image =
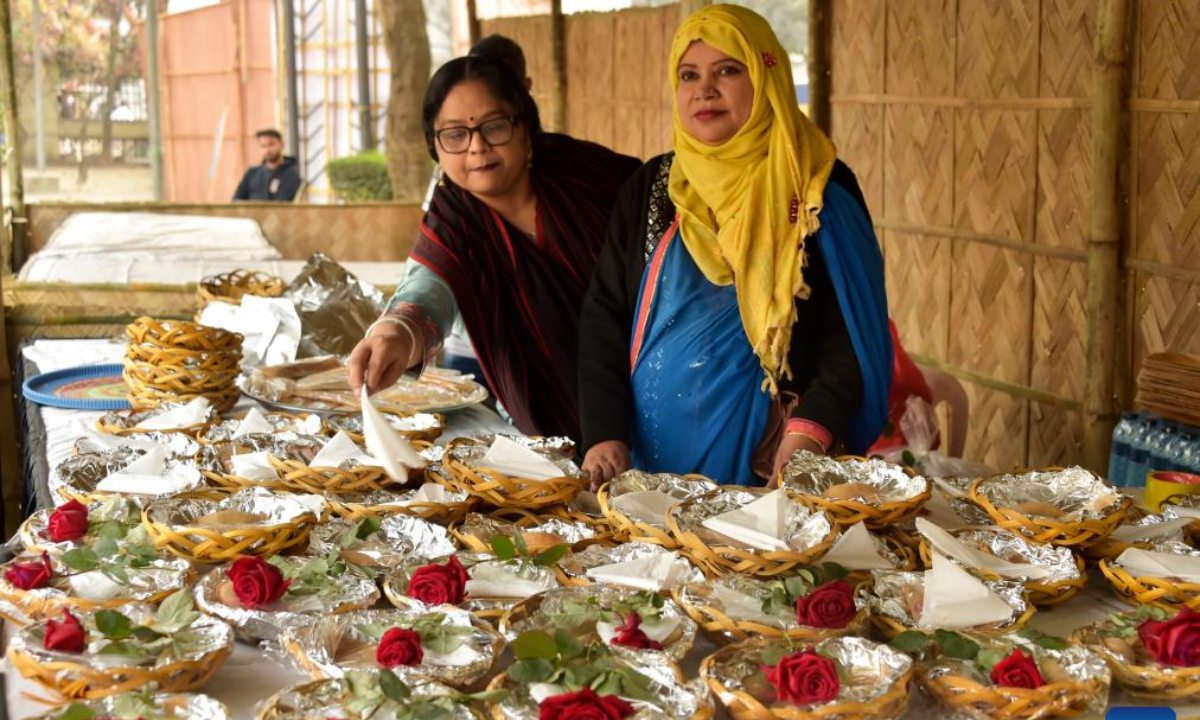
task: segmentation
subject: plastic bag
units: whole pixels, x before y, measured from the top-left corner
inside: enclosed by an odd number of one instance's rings
[[[936,478],[947,477],[980,477],[995,474],[995,470],[987,465],[945,455],[931,450],[939,435],[939,426],[934,407],[922,397],[913,395],[907,398],[905,411],[899,422],[900,428],[908,444],[890,448],[882,456],[888,462],[912,467],[923,476]]]

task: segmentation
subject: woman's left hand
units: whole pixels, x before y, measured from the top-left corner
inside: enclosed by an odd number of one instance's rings
[[[784,467],[796,453],[805,450],[817,454],[824,454],[824,448],[816,440],[804,435],[785,435],[777,450],[774,462],[774,471],[771,479],[767,485],[768,489],[778,487],[780,475]]]

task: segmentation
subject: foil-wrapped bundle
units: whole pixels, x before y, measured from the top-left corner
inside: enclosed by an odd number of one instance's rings
[[[329,439],[316,435],[300,435],[288,432],[277,435],[259,434],[242,436],[234,440],[215,442],[202,448],[195,456],[196,465],[204,472],[243,478],[247,474],[238,468],[235,456],[263,453],[281,460],[307,463],[321,451]],[[258,466],[265,470],[268,466],[259,461]],[[252,477],[247,479],[269,479],[265,477]]]
[[[205,443],[211,444],[230,441],[244,437],[248,437],[288,433],[311,436],[318,435],[324,431],[321,416],[314,414],[307,414],[298,416],[271,412],[266,412],[261,415],[270,427],[269,431],[248,433],[241,435],[237,435],[246,416],[225,418],[206,429],[200,436]]]
[[[648,558],[673,552],[659,545],[644,542],[630,541],[611,547],[600,544],[591,545],[581,551],[568,553],[558,564],[558,570],[567,578],[587,583],[591,582],[587,574],[589,570],[609,565]],[[692,568],[691,580],[702,581],[704,576],[698,569]]]
[[[572,545],[595,538],[596,533],[593,527],[585,523],[554,518],[546,518],[542,523],[528,527],[520,527],[513,522],[477,513],[469,513],[458,531],[461,535],[476,538],[483,547],[490,546],[493,537],[514,537],[519,532],[531,548],[543,549],[558,544],[567,544]]]
[[[660,529],[665,527],[665,511],[661,511],[669,501],[682,502],[716,489],[717,483],[706,478],[690,477],[666,473],[649,473],[639,470],[629,470],[619,475],[610,482],[607,489],[607,503],[610,508],[637,522],[643,522]]]
[[[540,630],[552,635],[562,630],[585,645],[596,640],[606,645],[613,645],[622,634],[621,629],[631,627],[630,616],[637,615],[635,632],[639,631],[652,641],[661,645],[664,654],[679,663],[690,650],[695,641],[697,626],[674,601],[658,594],[605,585],[590,585],[579,587],[567,587],[548,590],[525,601],[508,612],[501,621],[500,630],[510,641],[529,630]]]
[[[703,526],[704,521],[719,515],[740,509],[759,499],[763,493],[731,486],[722,487],[677,505],[672,511],[680,532],[693,534],[710,547],[730,547],[752,550],[751,546]],[[789,495],[783,529],[779,537],[791,551],[801,553],[826,544],[831,540],[835,530],[824,513],[812,511],[802,503]]]
[[[130,433],[120,436],[93,433],[76,438],[74,445],[74,455],[105,452],[122,447],[136,448],[144,451],[156,446],[165,447],[171,457],[178,459],[193,457],[202,445],[194,438],[184,433],[175,433],[151,431],[139,433]]]
[[[135,717],[145,720],[231,720],[232,716],[228,708],[222,703],[206,695],[186,693],[173,694],[169,693],[131,692],[85,702],[75,701],[29,720],[60,720],[64,717],[128,718]],[[75,707],[84,708],[93,715],[86,715]]]
[[[395,567],[411,560],[427,560],[453,554],[457,549],[446,528],[418,518],[404,515],[396,515],[379,520],[354,523],[346,521],[330,521],[317,526],[309,536],[309,553],[318,556],[328,556],[333,552],[350,564],[377,570]]]
[[[837,635],[846,634],[853,630],[863,631],[862,623],[865,617],[866,600],[860,596],[853,599],[856,615],[845,628],[814,628],[800,623],[795,603],[789,601],[783,578],[768,579],[737,575],[725,575],[711,580],[689,583],[679,590],[678,599],[683,606],[706,616],[713,616],[716,612],[734,622],[770,627],[789,635],[802,634],[808,636],[815,634]]]
[[[976,491],[998,508],[1012,508],[1032,517],[1046,517],[1061,522],[1104,519],[1123,507],[1122,495],[1099,477],[1079,466],[1064,469],[993,476],[979,481]]]
[[[412,712],[414,717],[436,717],[440,720],[480,720],[470,705],[455,690],[432,680],[411,678],[405,683],[410,694],[404,701],[389,700],[380,689],[378,674],[355,673],[348,678],[328,679],[305,683],[284,690],[260,703],[257,717],[261,720],[325,720],[329,718],[344,718],[348,720],[369,720],[395,717],[398,711]]]
[[[967,526],[986,526],[993,523],[989,515],[971,499],[970,490],[976,478],[961,476],[950,476],[942,478],[933,478],[932,482],[939,492],[946,500],[955,513]]]
[[[315,357],[328,354],[347,356],[363,337],[367,328],[382,312],[386,300],[378,289],[349,272],[345,268],[321,253],[312,253],[307,264],[285,290],[284,296],[295,304],[302,321],[302,334],[299,342],[298,357]]]
[[[872,571],[873,583],[859,588],[859,594],[873,614],[889,618],[905,628],[921,627],[921,618],[925,601],[926,572],[910,572],[881,571]],[[981,580],[983,584],[1009,606],[1011,613],[1005,620],[977,629],[984,630],[1006,627],[1016,622],[1029,608],[1023,583],[1009,580]]]
[[[394,628],[416,632],[420,642],[420,653],[408,652],[401,664],[390,667],[401,678],[429,678],[460,689],[471,689],[487,679],[504,645],[503,639],[491,626],[475,618],[467,611],[449,606],[441,606],[428,610],[364,610],[319,618],[306,625],[289,627],[281,636],[281,643],[297,664],[314,677],[343,678],[348,671],[370,671],[392,663],[387,654],[388,632]]]
[[[504,561],[486,553],[460,552],[455,555],[468,574],[464,600],[459,607],[485,617],[496,618],[526,598],[560,586],[553,569],[518,560]],[[385,577],[383,584],[385,596],[395,606],[402,609],[428,610],[435,607],[410,596],[409,592],[412,576],[421,567],[427,565],[445,565],[450,557],[446,557],[427,560],[412,560],[396,568]]]
[[[568,438],[529,438],[519,439],[514,436],[504,436],[543,457],[557,467],[562,473],[562,477],[577,478],[582,477],[582,472],[572,458],[573,445]],[[482,438],[473,438],[471,443],[460,440],[453,441],[447,446],[446,455],[468,467],[486,472],[485,456],[489,453],[490,444],[476,443]]]
[[[1047,544],[1032,543],[1021,536],[999,528],[969,529],[955,534],[956,539],[971,547],[978,549],[1007,562],[1034,565],[1046,570],[1049,574],[1036,580],[1042,584],[1050,584],[1078,580],[1081,574],[1074,553],[1069,549]]]
[[[114,428],[121,431],[150,432],[152,428],[143,428],[141,423],[164,414],[184,408],[189,403],[175,402],[168,402],[149,409],[111,411],[102,416],[96,424],[100,427]],[[198,423],[207,426],[214,422],[218,417],[215,407],[209,406]],[[187,428],[169,428],[166,430],[182,430]]]
[[[123,470],[146,454],[147,450],[131,447],[123,447],[112,450],[72,456],[64,460],[55,467],[48,481],[49,489],[60,497],[70,496],[90,497],[101,493],[96,487],[109,476]],[[143,502],[159,498],[169,497],[177,493],[203,489],[204,481],[194,460],[190,458],[168,457],[166,461],[164,471],[170,474],[176,467],[194,470],[194,481],[181,489],[173,488],[160,494],[150,494],[126,495],[137,502]]]
[[[908,474],[901,467],[879,460],[839,459],[803,451],[796,454],[783,470],[781,485],[802,495],[820,496],[833,500],[860,500],[870,505],[908,502],[929,491],[929,482],[925,478]]]
[[[438,414],[425,412],[403,414],[383,413],[383,416],[391,427],[402,434],[421,437],[437,437],[445,428],[444,418]],[[332,414],[325,419],[326,426],[332,434],[343,431],[353,435],[363,436],[362,413]]]
[[[146,506],[144,518],[148,521],[174,528],[176,532],[191,527],[202,527],[225,532],[238,528],[266,527],[297,522],[315,523],[317,515],[313,508],[323,509],[324,504],[320,497],[273,492],[262,488],[245,488],[219,500],[208,497],[178,497],[156,500]]]
[[[77,548],[92,546],[99,537],[101,532],[108,536],[124,538],[133,530],[141,527],[141,506],[132,499],[121,496],[112,496],[87,508],[88,531],[82,537],[72,540],[54,541],[49,531],[49,520],[56,508],[47,508],[37,511],[25,520],[14,540],[18,539],[25,550],[31,553],[48,552],[58,554]],[[17,550],[15,543],[12,547]]]
[[[222,619],[234,628],[239,639],[249,642],[273,640],[291,628],[304,625],[323,615],[343,613],[371,607],[380,597],[374,580],[353,566],[347,565],[337,568],[325,558],[317,557],[279,558],[294,569],[299,578],[288,578],[292,582],[279,600],[256,607],[247,607],[240,601],[226,572],[218,570],[209,573],[195,586],[194,593],[197,607],[204,612]]]

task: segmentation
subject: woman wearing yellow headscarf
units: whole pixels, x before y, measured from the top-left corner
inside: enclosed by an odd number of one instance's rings
[[[673,152],[651,160],[624,186],[580,320],[580,389],[586,471],[598,482],[634,466],[651,472],[702,473],[725,483],[754,484],[773,476],[797,450],[824,452],[836,445],[865,450],[885,424],[892,359],[881,255],[854,176],[837,158],[832,143],[798,110],[787,53],[763,17],[735,5],[714,5],[693,14],[678,29],[670,51],[670,81],[675,92]]]

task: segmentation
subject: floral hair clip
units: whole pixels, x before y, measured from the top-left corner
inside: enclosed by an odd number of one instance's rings
[[[776,66],[778,61],[772,53],[768,52],[763,52],[762,55],[765,64],[768,68],[772,68]]]

